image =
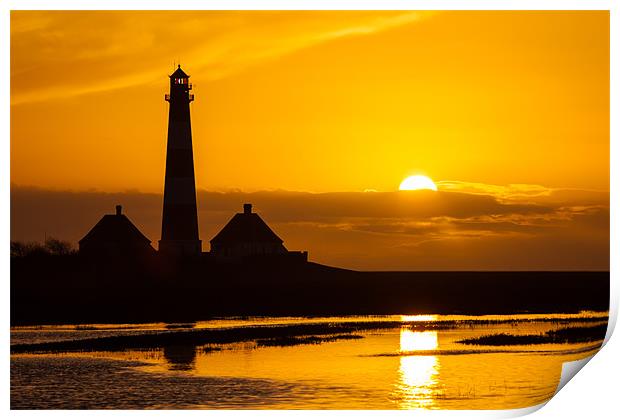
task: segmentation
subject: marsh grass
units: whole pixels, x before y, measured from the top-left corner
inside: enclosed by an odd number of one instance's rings
[[[290,337],[277,337],[265,339],[260,339],[256,341],[257,347],[284,347],[302,345],[308,344],[315,345],[342,340],[351,340],[364,338],[364,335],[354,334],[337,334],[339,335],[323,336],[308,336],[296,337],[297,336]]]
[[[470,338],[457,341],[462,344],[496,346],[524,345],[543,344],[572,344],[599,341],[604,339],[607,329],[607,324],[599,324],[601,325],[582,327],[569,327],[552,330],[547,331],[541,334],[519,335],[514,335],[503,333],[487,335],[474,338]]]
[[[137,334],[84,338],[71,340],[25,344],[15,344],[11,346],[11,354],[23,353],[77,351],[109,351],[163,347],[173,345],[199,346],[228,344],[239,342],[254,342],[261,346],[284,346],[302,344],[310,344],[331,341],[335,337],[339,339],[357,339],[356,333],[369,333],[392,329],[403,328],[413,331],[434,331],[490,325],[512,325],[512,320],[478,320],[450,321],[379,321],[357,322],[332,322],[308,324],[288,325],[281,324],[265,326],[238,327],[214,329],[197,329],[175,328],[163,330],[147,330]],[[562,343],[594,341],[604,338],[606,327],[606,322],[594,327],[557,328],[540,335],[523,335],[497,334],[458,341],[464,344],[495,345]],[[566,322],[580,322],[579,318],[568,321],[539,319],[519,321],[519,324],[525,323],[550,322],[559,327]],[[587,323],[607,321],[607,317],[599,319],[595,318],[583,318]],[[177,324],[185,327],[190,325]]]

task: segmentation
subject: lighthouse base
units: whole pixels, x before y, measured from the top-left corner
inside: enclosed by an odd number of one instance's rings
[[[159,240],[159,252],[164,254],[173,255],[185,256],[196,255],[200,255],[202,251],[201,240]]]

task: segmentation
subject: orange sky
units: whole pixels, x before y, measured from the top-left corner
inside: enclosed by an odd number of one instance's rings
[[[529,268],[527,252],[533,245],[562,240],[575,245],[542,258],[537,267],[607,268],[608,264],[609,116],[609,13],[602,11],[552,12],[116,12],[11,12],[11,185],[61,191],[136,192],[162,194],[168,109],[163,97],[175,60],[191,75],[196,100],[191,106],[198,190],[254,192],[272,190],[320,193],[378,191],[385,194],[394,191],[405,176],[421,172],[439,182],[441,197],[487,197],[496,203],[547,206],[553,197],[550,213],[484,211],[463,217],[452,213],[394,214],[384,208],[360,226],[358,213],[335,216],[347,201],[325,204],[325,193],[313,196],[328,213],[322,225],[298,212],[296,220],[274,221],[286,242],[320,256],[321,262],[376,269],[442,268],[446,257],[458,262],[453,267],[496,267],[499,250],[506,255],[505,268]],[[12,213],[12,238],[34,239],[51,226],[65,226],[55,218],[35,232]],[[200,200],[201,234],[205,243],[218,228],[208,203]],[[473,217],[500,224],[484,226],[494,237],[483,241],[480,227],[464,229],[460,223]],[[137,220],[155,243],[159,236],[157,218]],[[354,245],[360,240],[376,244],[377,252],[371,255]],[[467,244],[462,258],[454,255],[455,235]],[[506,231],[506,223],[541,228],[537,231]],[[444,226],[432,232],[407,231],[404,226]],[[93,208],[93,218],[79,227],[88,229],[107,208]],[[78,240],[80,234],[60,227],[56,235]],[[529,238],[515,257],[518,234]],[[587,242],[600,258],[579,251]],[[572,254],[585,256],[575,262],[561,262]],[[237,211],[238,203],[230,203],[225,212]],[[446,206],[470,206],[469,201],[455,205],[448,199]],[[266,211],[274,200],[263,197]],[[382,225],[381,233],[367,231]],[[594,220],[596,227],[579,224]],[[151,211],[161,213],[160,203]]]

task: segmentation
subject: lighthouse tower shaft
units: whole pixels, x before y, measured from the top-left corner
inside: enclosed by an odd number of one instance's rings
[[[164,192],[162,226],[162,235],[159,244],[159,252],[177,255],[197,255],[201,253],[201,242],[199,238],[192,142],[190,115],[190,103],[195,98],[189,93],[192,87],[189,81],[189,76],[183,72],[180,67],[170,76],[170,93],[164,97],[169,103],[169,114],[165,181]]]

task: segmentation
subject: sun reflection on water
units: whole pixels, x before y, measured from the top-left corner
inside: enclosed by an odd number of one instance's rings
[[[408,322],[417,322],[430,321],[434,321],[438,320],[438,316],[436,315],[401,315],[401,321]]]
[[[400,409],[421,409],[432,408],[434,404],[434,397],[438,380],[439,362],[437,356],[427,355],[411,355],[406,353],[421,350],[432,350],[438,347],[437,331],[424,331],[420,332],[402,328],[400,332],[400,350],[403,354],[400,358],[400,363],[395,392],[396,399]]]

